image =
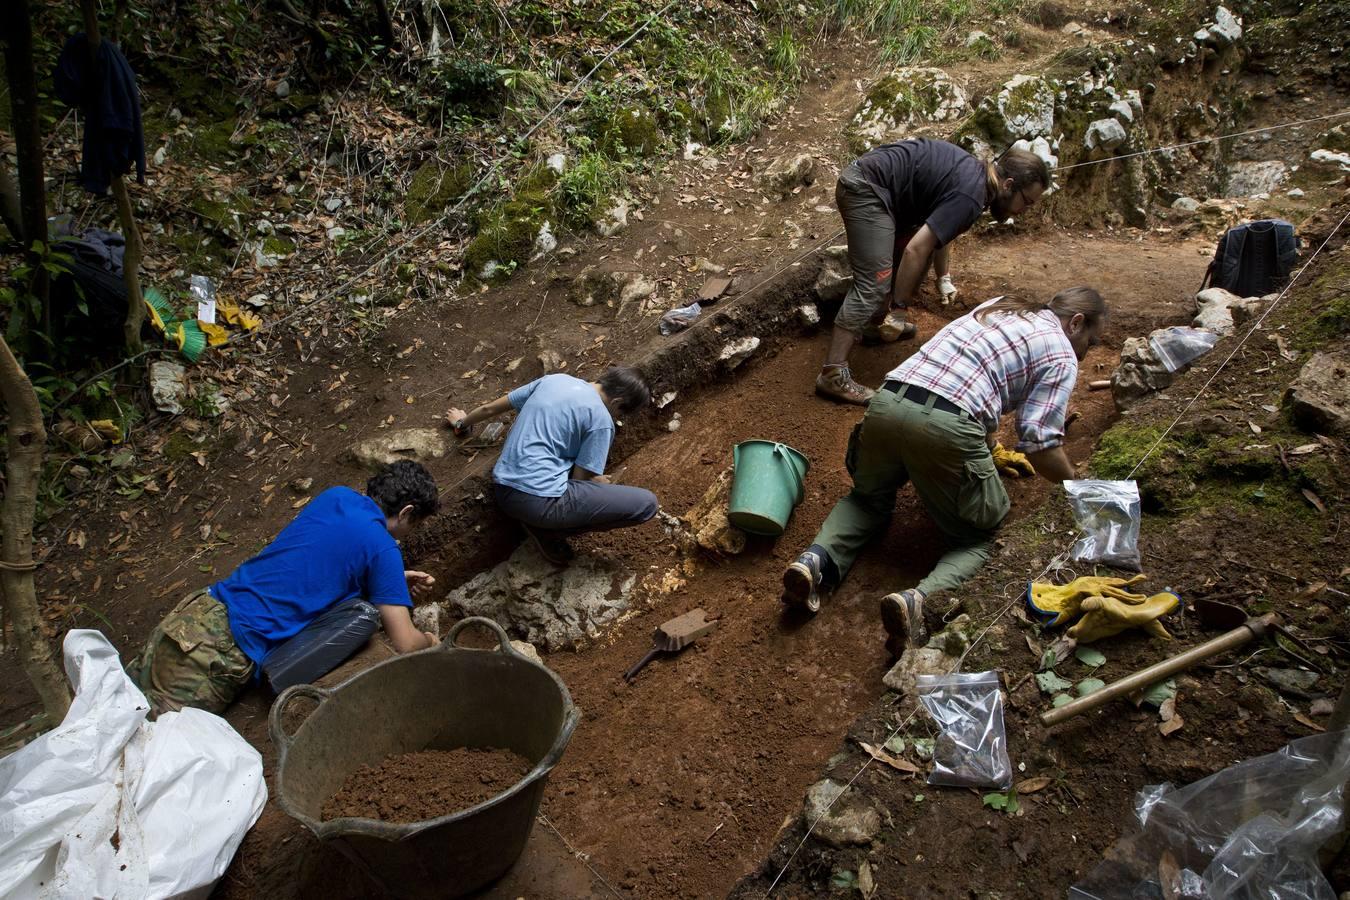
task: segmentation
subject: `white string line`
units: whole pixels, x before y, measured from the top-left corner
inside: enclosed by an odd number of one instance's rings
[[[292,319],[310,307],[329,300],[343,292],[413,244],[461,210],[482,186],[497,173],[505,160],[499,157],[493,161],[487,170],[463,195],[460,200],[441,215],[359,272],[331,290],[304,303],[279,318],[272,320],[255,330],[234,333],[226,343],[258,336]],[[517,139],[517,143],[526,141],[554,115],[606,63],[676,4],[677,0],[669,0],[664,7],[651,15],[623,41],[612,49],[583,76],[575,82],[557,103],[542,116],[530,129]]]
[[[555,833],[575,858],[579,859],[586,867],[614,896],[624,900],[624,895],[614,888],[589,861],[589,855],[577,851],[556,826],[546,815],[540,812],[537,818]]]
[[[1350,116],[1350,110],[1343,110],[1336,113],[1229,134],[1190,141],[1167,146],[1148,149],[1102,159],[1055,167],[1054,171],[1061,171],[1156,153],[1164,152],[1239,137],[1317,122],[1339,117]]]
[[[1240,340],[1237,345],[1156,441],[1143,455],[1128,475],[1126,480],[1132,477],[1204,393],[1250,337],[1258,330],[1269,315],[1276,308],[1296,282],[1350,217],[1348,211],[1318,248],[1291,279],[1281,292]],[[869,753],[860,768],[812,823],[767,890],[765,896],[770,895],[818,824],[838,800],[856,781],[874,760]],[[959,672],[965,660],[986,635],[1021,599],[1021,595],[1016,595],[1000,609],[960,656],[952,671]],[[1039,581],[1053,568],[1061,567],[1069,551],[1065,550],[1055,555],[1032,581]],[[916,704],[910,714],[889,733],[883,744],[904,730],[918,713],[920,705]],[[1074,542],[1084,533],[1080,530],[1073,537]]]

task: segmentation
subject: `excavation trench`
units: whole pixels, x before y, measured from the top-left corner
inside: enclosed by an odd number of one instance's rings
[[[575,649],[548,653],[544,661],[564,678],[584,718],[549,786],[542,809],[558,832],[540,828],[503,896],[560,896],[607,890],[555,837],[563,835],[615,889],[638,896],[710,896],[722,894],[758,864],[853,720],[883,693],[881,678],[890,663],[875,605],[884,593],[912,585],[933,565],[943,545],[911,491],[902,491],[892,525],[813,619],[784,613],[777,596],[781,569],[812,537],[835,500],[849,489],[842,448],[861,411],[821,400],[810,391],[828,335],[802,333],[795,315],[815,274],[812,267],[790,270],[781,282],[720,309],[693,331],[644,360],[659,395],[675,389],[677,400],[646,421],[628,424],[616,453],[624,482],[650,487],[673,516],[690,510],[730,462],[734,444],[756,438],[788,443],[811,459],[804,499],[779,540],[751,538],[744,552],[721,560],[683,550],[656,519],[639,528],[582,537],[574,542],[580,557],[634,576],[626,614]],[[365,889],[359,873],[270,805],[233,866],[226,895],[360,897]],[[470,481],[425,548],[438,539],[443,564],[467,533],[481,543],[473,558],[481,569],[511,554],[519,539],[478,496],[487,484]],[[720,618],[718,629],[679,655],[652,663],[631,686],[620,675],[649,648],[653,627],[697,606]],[[1073,399],[1067,450],[1074,461],[1084,460],[1115,414],[1108,392],[1088,392],[1084,375]],[[859,349],[854,366],[860,380],[875,384],[918,345],[912,343]],[[1029,478],[1008,482],[1013,519],[1027,516],[1049,497],[1049,483]],[[764,343],[731,377],[716,357],[727,342],[751,334]],[[1085,373],[1114,367],[1119,337],[1090,355]],[[915,310],[921,335],[931,335],[945,320],[937,313]],[[232,716],[257,744],[260,721],[255,709]],[[1163,318],[1174,318],[1171,293],[1161,285],[1153,300]],[[682,425],[667,430],[676,411]]]

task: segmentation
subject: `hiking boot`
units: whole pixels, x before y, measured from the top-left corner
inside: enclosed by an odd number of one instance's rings
[[[575,552],[568,542],[563,537],[544,531],[538,530],[528,525],[521,523],[523,529],[541,556],[549,562],[557,566],[563,566],[570,562],[575,556]]]
[[[805,551],[785,569],[782,577],[783,583],[782,602],[791,607],[802,608],[813,614],[819,611],[821,603],[819,592],[822,581],[821,560],[815,552]]]
[[[915,323],[906,321],[903,311],[897,310],[891,310],[877,328],[877,337],[883,342],[888,343],[915,338],[917,332],[917,327]]]
[[[816,381],[815,389],[817,394],[838,401],[860,405],[865,405],[874,397],[875,391],[854,381],[848,366],[838,366],[822,370]]]
[[[881,601],[880,608],[883,625],[889,636],[887,646],[898,656],[905,646],[912,647],[922,647],[927,643],[928,637],[922,614],[925,595],[917,589],[910,589],[886,595]]]

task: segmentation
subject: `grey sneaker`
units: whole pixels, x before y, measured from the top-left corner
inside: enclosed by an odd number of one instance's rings
[[[802,608],[814,614],[820,609],[821,602],[819,592],[822,580],[821,561],[815,552],[805,551],[785,569],[782,577],[783,583],[782,602],[788,606]]]
[[[844,365],[823,370],[818,377],[815,386],[816,393],[827,398],[858,405],[865,405],[874,397],[875,391],[859,384],[853,380],[849,368]]]
[[[923,647],[929,639],[923,617],[923,609],[924,593],[916,589],[909,589],[896,593],[887,594],[881,601],[880,609],[883,626],[892,640],[888,640],[888,646],[895,645],[913,647]]]

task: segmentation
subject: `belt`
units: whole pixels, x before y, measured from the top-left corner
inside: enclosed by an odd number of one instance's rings
[[[919,405],[926,405],[931,397],[933,408],[968,418],[973,418],[968,412],[950,401],[930,391],[918,386],[894,380],[887,380],[882,386],[882,390],[894,393],[901,399],[907,399]]]

